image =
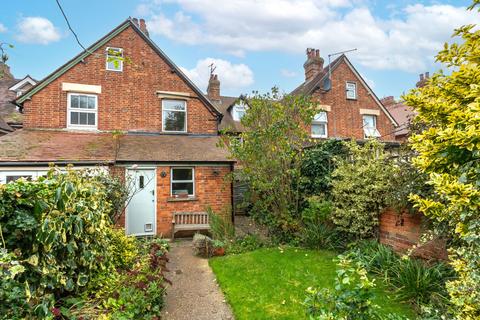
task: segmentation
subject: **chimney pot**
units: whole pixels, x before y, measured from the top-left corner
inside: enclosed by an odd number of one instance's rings
[[[424,79],[424,74],[423,73],[419,75],[420,77],[420,81],[423,81]]]
[[[134,24],[138,27],[139,26],[138,19],[137,18],[133,18],[132,20]]]
[[[306,51],[307,55],[307,60],[304,64],[305,74],[305,82],[312,80],[315,76],[323,71],[323,66],[324,60],[321,58],[319,49],[309,48],[308,47]]]
[[[429,72],[426,72],[425,74],[425,78],[428,79],[429,79]]]

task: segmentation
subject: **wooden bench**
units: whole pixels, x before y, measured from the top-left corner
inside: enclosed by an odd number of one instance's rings
[[[209,219],[209,215],[205,212],[175,212],[174,211],[172,225],[173,223],[172,239],[174,239],[175,233],[179,231],[193,231],[210,230]]]

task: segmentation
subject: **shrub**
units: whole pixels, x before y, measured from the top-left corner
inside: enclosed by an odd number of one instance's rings
[[[326,320],[367,320],[382,319],[378,312],[379,306],[373,303],[374,294],[372,290],[375,286],[374,280],[368,278],[366,269],[360,261],[354,261],[352,254],[338,256],[338,265],[337,274],[335,281],[334,291],[325,288],[320,290],[312,288],[307,288],[307,296],[304,303],[307,309],[307,313],[311,319]],[[388,318],[393,319],[402,319],[401,317],[389,314]]]
[[[34,181],[21,180],[0,186],[0,223],[7,250],[17,253],[17,259],[24,262],[25,271],[18,275],[18,281],[28,284],[28,293],[32,296],[30,305],[40,305],[35,308],[39,315],[47,315],[54,296],[59,297],[69,292],[79,292],[84,290],[89,281],[102,273],[109,273],[114,268],[107,235],[110,224],[109,214],[111,205],[107,198],[104,186],[98,181],[81,172],[70,170],[63,174],[52,169],[46,176]]]
[[[389,283],[395,287],[398,297],[403,300],[413,302],[417,305],[429,304],[436,301],[447,302],[447,293],[445,283],[452,275],[452,270],[448,268],[445,264],[439,263],[432,266],[428,266],[421,260],[409,258],[399,259],[395,264],[391,266],[389,273]]]
[[[331,202],[321,200],[317,197],[312,197],[308,199],[308,205],[302,212],[302,227],[300,231],[301,244],[306,247],[316,249],[340,249],[344,247],[346,240],[344,236],[339,232],[329,220],[332,210]]]
[[[262,248],[268,245],[260,239],[257,235],[245,235],[244,237],[235,239],[229,243],[226,249],[226,254],[238,254],[253,251]]]
[[[332,183],[332,173],[336,167],[335,158],[346,154],[346,148],[342,141],[329,139],[318,143],[314,147],[308,148],[304,151],[304,156],[301,165],[301,179],[299,183],[299,190],[304,197],[308,197],[318,195],[323,195],[329,198],[331,193]]]
[[[368,238],[376,235],[380,211],[385,207],[385,194],[389,192],[393,187],[391,179],[397,171],[397,167],[392,161],[388,161],[383,145],[375,140],[370,140],[363,146],[359,146],[355,141],[351,141],[348,145],[349,157],[345,158],[338,158],[337,167],[332,175],[334,179],[332,183],[333,187],[332,192],[334,209],[332,213],[332,220],[337,227],[342,231],[346,232],[357,238]]]
[[[207,212],[209,217],[210,231],[214,239],[223,241],[233,239],[235,235],[235,228],[233,224],[230,219],[228,219],[229,214],[220,215],[215,213],[209,206]]]
[[[359,261],[366,267],[368,271],[381,276],[385,283],[392,287],[401,300],[412,302],[420,309],[424,306],[433,305],[447,307],[446,302],[447,294],[445,284],[453,275],[452,269],[442,263],[438,263],[431,265],[426,264],[424,261],[407,257],[399,257],[390,247],[380,244],[375,241],[360,241],[352,245],[354,248],[351,252],[357,261]]]
[[[112,255],[112,261],[116,268],[130,269],[135,261],[139,253],[137,239],[133,236],[126,236],[124,228],[111,228],[107,230],[107,236],[109,243],[109,249]]]

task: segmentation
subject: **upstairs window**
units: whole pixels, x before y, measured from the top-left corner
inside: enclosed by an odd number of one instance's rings
[[[185,196],[194,197],[194,168],[171,168],[171,195],[177,197]]]
[[[232,114],[233,118],[235,121],[239,121],[242,119],[246,112],[246,107],[244,103],[240,102],[233,106]]]
[[[313,120],[312,122],[311,131],[312,137],[319,138],[326,138],[327,136],[327,122],[328,124],[327,112],[323,111],[321,111],[315,115]]]
[[[120,48],[107,47],[106,52],[106,70],[112,71],[116,71],[120,72],[123,71],[123,50],[124,49]]]
[[[346,82],[346,97],[347,99],[351,99],[353,100],[357,99],[357,95],[356,84],[355,82]]]
[[[162,100],[162,126],[164,132],[187,132],[186,121],[186,114],[187,116],[186,107],[186,101],[180,100]]]
[[[77,129],[97,129],[97,114],[98,110],[97,105],[97,95],[86,94],[68,93],[67,120],[67,127]]]
[[[363,124],[364,138],[377,138],[381,136],[378,130],[376,125],[377,123],[377,119],[375,115],[363,115]]]

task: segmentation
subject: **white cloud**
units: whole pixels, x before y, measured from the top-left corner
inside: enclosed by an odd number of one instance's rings
[[[21,18],[18,24],[18,30],[19,32],[16,37],[18,41],[26,43],[39,44],[45,45],[52,42],[58,41],[61,37],[59,30],[55,27],[51,21],[45,18],[41,17],[25,17]]]
[[[4,24],[0,23],[0,33],[3,33],[7,31],[7,29]]]
[[[216,68],[214,73],[217,74],[221,83],[221,90],[240,89],[250,86],[254,81],[254,75],[251,69],[246,64],[233,64],[229,61],[221,59],[210,58],[206,58],[198,61],[195,67],[191,69],[181,68],[184,73],[198,86],[205,91],[207,87],[210,73],[210,65],[213,63]]]
[[[425,5],[419,4],[395,8],[395,12],[387,20],[376,17],[364,4],[362,0],[228,0],[219,5],[217,0],[147,0],[143,4],[142,10],[147,16],[148,27],[151,34],[164,36],[174,41],[191,45],[212,45],[238,57],[252,51],[281,51],[297,53],[304,51],[306,47],[320,48],[323,55],[351,48],[359,48],[351,56],[357,62],[367,67],[377,69],[392,69],[416,72],[422,71],[432,62],[435,54],[450,37],[454,28],[467,23],[480,23],[480,18],[476,12],[468,12],[465,8],[448,5]],[[178,9],[174,15],[166,16],[158,8],[175,5]]]
[[[281,69],[280,72],[283,77],[292,78],[292,77],[296,77],[298,73],[297,72],[286,69]]]

